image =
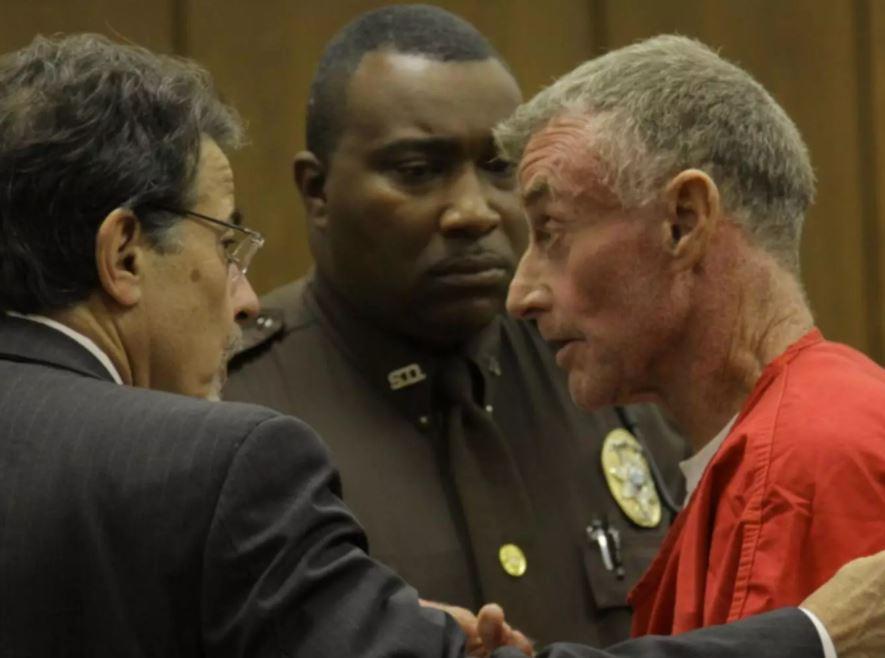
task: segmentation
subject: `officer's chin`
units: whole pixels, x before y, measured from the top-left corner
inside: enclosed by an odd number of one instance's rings
[[[494,295],[477,295],[437,300],[424,308],[420,318],[422,327],[428,335],[436,335],[439,339],[460,341],[470,338],[490,324],[504,310],[502,298]]]

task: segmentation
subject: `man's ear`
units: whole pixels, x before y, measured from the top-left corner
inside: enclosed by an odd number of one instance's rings
[[[131,210],[119,208],[111,212],[102,222],[96,235],[95,252],[97,271],[100,283],[104,292],[121,306],[130,307],[136,305],[141,298],[145,260],[145,249],[148,248],[141,224]]]
[[[310,228],[325,229],[328,220],[327,201],[325,192],[326,174],[326,168],[311,151],[302,151],[295,156],[293,164],[293,171],[295,183],[300,193]]]
[[[664,194],[666,213],[662,228],[663,247],[672,257],[677,268],[690,268],[704,256],[711,237],[720,218],[721,207],[718,188],[712,179],[703,171],[696,169],[689,169],[681,172],[668,183]]]

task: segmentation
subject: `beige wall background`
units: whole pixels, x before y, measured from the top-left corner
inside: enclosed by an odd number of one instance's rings
[[[885,361],[885,33],[885,0],[498,0],[447,0],[434,3],[465,17],[487,35],[512,66],[527,96],[590,56],[661,32],[677,32],[700,38],[752,72],[792,115],[809,145],[819,181],[818,198],[808,217],[803,250],[804,280],[820,326],[829,337],[854,345],[881,362]],[[196,58],[212,71],[222,92],[241,112],[250,126],[251,146],[233,157],[239,200],[249,224],[267,234],[268,244],[254,265],[251,279],[260,293],[304,273],[310,264],[300,206],[291,179],[291,156],[304,145],[302,130],[308,85],[324,44],[336,30],[362,11],[392,3],[368,0],[41,0],[0,0],[0,52],[26,45],[36,33],[95,31],[155,49]]]

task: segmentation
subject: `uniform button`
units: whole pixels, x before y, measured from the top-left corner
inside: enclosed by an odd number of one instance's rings
[[[485,410],[487,413],[492,414],[494,410],[494,407],[490,404],[485,406]]]
[[[515,544],[503,544],[499,550],[499,560],[504,571],[509,575],[515,578],[521,577],[526,573],[527,567],[527,561],[524,553],[520,547]]]
[[[418,418],[418,423],[421,428],[424,429],[428,428],[430,425],[430,419],[427,415],[423,415]]]

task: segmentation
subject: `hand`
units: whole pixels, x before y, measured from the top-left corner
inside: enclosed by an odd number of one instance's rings
[[[502,608],[493,602],[482,607],[478,614],[478,632],[482,642],[485,655],[502,646],[511,646],[518,649],[530,657],[534,655],[532,644],[523,633],[510,627],[506,622]]]
[[[816,615],[826,628],[834,643],[839,658],[871,658],[885,656],[885,551],[871,557],[857,559],[844,566],[834,577],[806,599],[800,606]]]
[[[477,617],[469,610],[464,608],[433,601],[419,599],[420,604],[425,607],[433,608],[441,610],[453,617],[460,627],[467,639],[466,644],[466,649],[469,656],[480,655],[483,650],[483,641],[479,634]]]
[[[478,616],[464,608],[427,600],[419,599],[421,605],[442,610],[454,618],[467,638],[466,649],[469,656],[480,658],[484,658],[497,648],[503,646],[514,646],[530,657],[534,654],[531,642],[520,632],[513,629],[506,623],[503,610],[496,604],[487,604],[480,611]]]

